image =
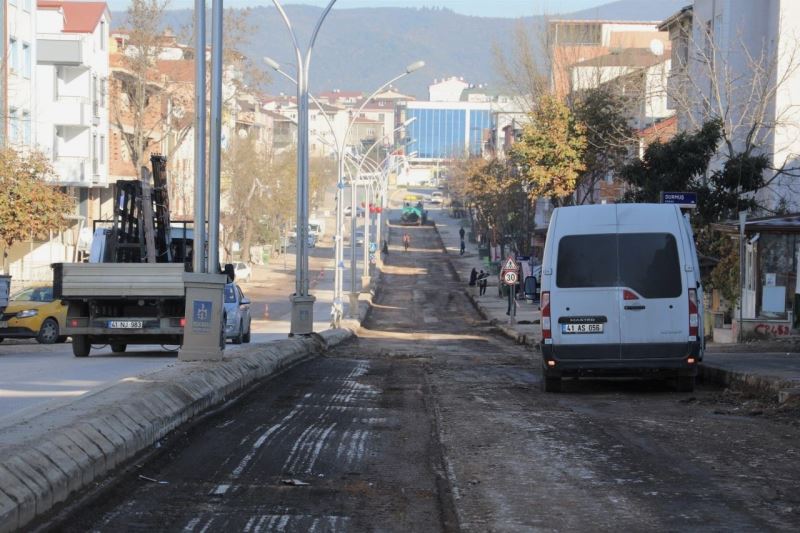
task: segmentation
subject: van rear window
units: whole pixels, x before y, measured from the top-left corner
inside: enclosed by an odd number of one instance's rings
[[[608,287],[629,287],[646,298],[673,298],[681,296],[682,290],[680,263],[675,237],[667,233],[624,233],[620,234],[604,234],[565,236],[559,241],[556,286],[563,288]]]

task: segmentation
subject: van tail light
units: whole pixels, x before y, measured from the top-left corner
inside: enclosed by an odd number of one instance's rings
[[[696,289],[689,289],[688,293],[689,303],[689,332],[690,340],[697,340],[699,333],[699,323],[697,293]]]
[[[185,327],[186,325],[186,319],[185,317],[181,317],[179,321],[180,328],[181,327]]]
[[[623,298],[625,301],[638,300],[639,298],[633,291],[626,289],[624,290],[623,291]]]
[[[551,322],[550,293],[549,291],[543,291],[540,296],[541,302],[541,316],[542,336],[544,340],[552,339]]]

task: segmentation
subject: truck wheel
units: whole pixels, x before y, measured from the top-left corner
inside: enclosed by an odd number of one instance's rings
[[[91,344],[87,335],[76,335],[72,337],[72,347],[73,353],[75,357],[86,357],[89,355],[91,348]]]
[[[126,351],[127,345],[128,344],[122,343],[111,343],[110,346],[111,348],[113,353],[123,353]]]
[[[694,392],[696,377],[694,376],[689,376],[681,375],[676,378],[676,388],[677,392],[688,393]]]
[[[244,337],[244,327],[242,322],[240,322],[238,332],[236,336],[232,339],[233,344],[242,344]]]
[[[557,393],[561,392],[561,378],[557,377],[552,377],[544,376],[542,386],[544,392],[553,393]]]
[[[43,323],[37,335],[36,340],[41,344],[53,344],[59,339],[59,329],[58,322],[52,318],[47,318]]]

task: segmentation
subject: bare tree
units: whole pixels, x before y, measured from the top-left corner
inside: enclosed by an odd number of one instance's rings
[[[770,161],[772,175],[766,180],[766,189],[777,180],[793,192],[800,193],[800,186],[792,178],[800,177],[796,148],[800,139],[800,117],[797,106],[792,104],[787,95],[800,72],[800,49],[796,35],[781,35],[777,44],[765,37],[759,42],[748,44],[739,31],[724,49],[714,34],[712,24],[695,24],[693,33],[685,36],[685,53],[673,57],[673,72],[668,94],[678,111],[683,127],[689,129],[699,129],[703,123],[713,119],[719,120],[722,125],[720,163],[736,158],[766,155]]]

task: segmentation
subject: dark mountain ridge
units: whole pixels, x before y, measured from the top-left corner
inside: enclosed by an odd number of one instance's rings
[[[399,90],[423,99],[427,97],[427,86],[435,79],[458,76],[473,84],[503,85],[494,67],[493,45],[507,51],[511,48],[515,27],[521,24],[534,34],[544,30],[545,17],[528,17],[519,19],[478,17],[461,15],[445,8],[359,8],[332,10],[321,29],[312,57],[310,86],[316,92],[333,89],[371,91],[403,71],[407,65],[421,59],[426,62],[426,67],[400,80],[396,85]],[[249,8],[249,15],[254,31],[243,51],[254,62],[261,63],[263,57],[268,56],[281,63],[291,75],[294,71],[295,55],[288,32],[274,6]],[[596,8],[558,17],[624,20],[659,20],[665,18],[689,0],[621,0]],[[298,35],[298,40],[304,47],[322,10],[318,7],[302,5],[289,5],[284,7]],[[175,31],[192,27],[192,10],[168,10],[164,23]],[[293,85],[276,75],[267,90],[271,92],[295,92]],[[115,13],[112,19],[116,27],[125,27],[125,13]]]

